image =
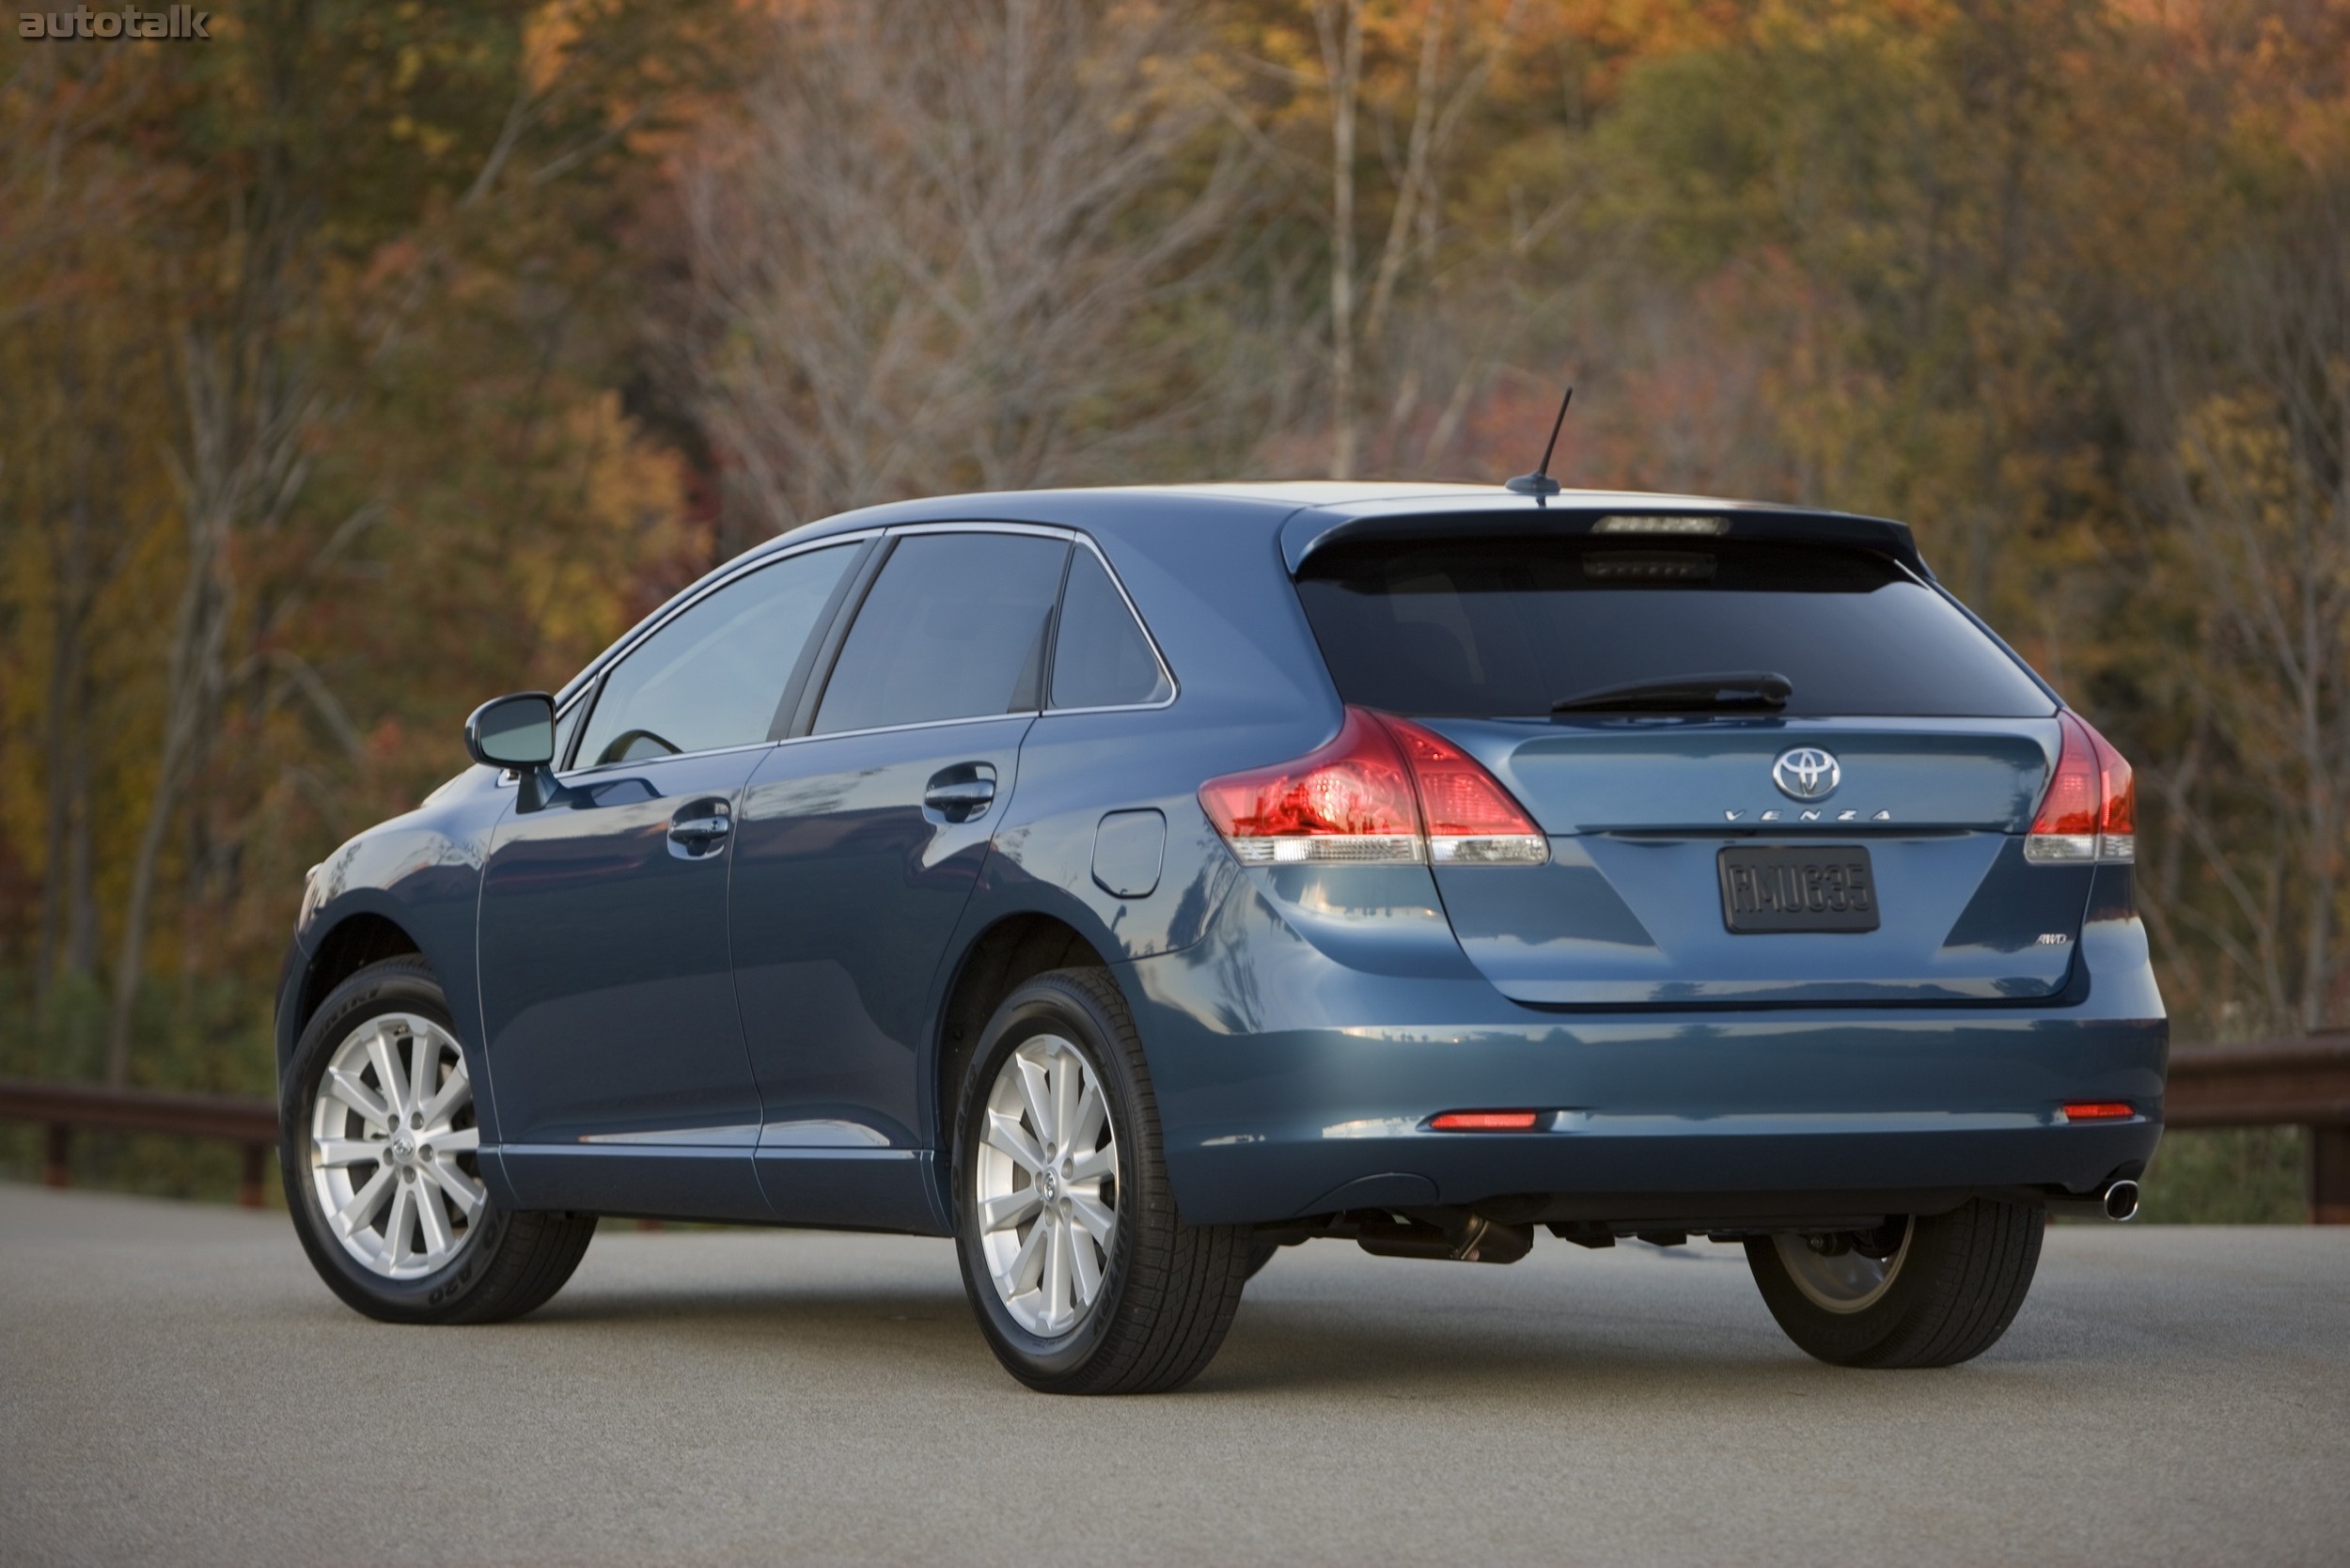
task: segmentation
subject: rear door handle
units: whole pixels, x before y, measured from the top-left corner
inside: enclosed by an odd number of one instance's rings
[[[957,823],[970,821],[986,812],[995,794],[995,771],[988,763],[967,763],[943,770],[929,780],[923,799],[924,807]]]

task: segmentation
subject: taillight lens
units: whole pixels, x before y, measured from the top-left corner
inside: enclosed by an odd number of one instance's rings
[[[2135,792],[2132,768],[2115,748],[2079,716],[2062,711],[2058,716],[2062,737],[2059,761],[2024,845],[2027,860],[2042,864],[2132,861],[2135,857]]]
[[[1548,859],[1547,840],[1534,822],[1487,770],[1444,737],[1407,720],[1381,715],[1410,766],[1426,826],[1431,859],[1438,863],[1537,864]]]
[[[1350,706],[1338,735],[1325,745],[1294,761],[1220,777],[1201,786],[1198,798],[1211,821],[1244,865],[1305,863],[1411,864],[1422,863],[1536,864],[1548,859],[1547,840],[1525,811],[1480,764],[1444,738],[1419,726]]]
[[[2130,764],[2093,727],[2082,722],[2097,750],[2102,788],[2099,858],[2106,861],[2127,862],[2135,860],[2135,793],[2134,772]]]
[[[1203,808],[1243,864],[1324,862],[1387,864],[1419,863],[1426,855],[1410,775],[1387,729],[1367,711],[1349,707],[1339,733],[1330,743],[1295,761],[1229,776],[1205,783],[1198,793]]]

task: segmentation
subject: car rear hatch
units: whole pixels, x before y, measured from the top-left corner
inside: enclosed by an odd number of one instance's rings
[[[1492,772],[1548,838],[1546,864],[1435,864],[1444,909],[1472,963],[1506,995],[1530,1004],[1603,1007],[2034,1002],[2065,990],[2090,891],[2090,865],[2028,860],[2025,839],[2063,742],[2055,702],[2017,660],[1931,584],[1899,538],[1822,539],[1750,518],[1561,517],[1541,531],[1481,535],[1473,521],[1436,520],[1424,531],[1330,542],[1299,563],[1298,588],[1340,694],[1349,703],[1405,717],[1445,737]]]

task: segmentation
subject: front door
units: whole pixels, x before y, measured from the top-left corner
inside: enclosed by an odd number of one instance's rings
[[[1050,618],[1069,549],[1062,539],[1030,534],[938,530],[896,539],[821,691],[808,697],[802,729],[765,755],[743,796],[731,898],[737,992],[765,1114],[757,1164],[770,1204],[782,1219],[929,1231],[942,1222],[930,1206],[931,1137],[919,1070],[940,965],[1013,787],[1020,744],[1036,713]]]
[[[729,580],[683,607],[620,657],[603,676],[558,788],[534,809],[513,808],[500,824],[484,874],[478,933],[484,1030],[509,1179],[525,1205],[763,1219],[766,1212],[748,1161],[761,1118],[759,1095],[744,1047],[729,962],[727,899],[743,786],[762,758],[806,647],[859,546],[847,543],[791,556]]]

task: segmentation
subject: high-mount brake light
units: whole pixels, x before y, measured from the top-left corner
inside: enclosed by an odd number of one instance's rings
[[[1618,515],[1599,518],[1591,530],[1597,534],[1657,534],[1693,536],[1718,536],[1728,532],[1729,521],[1726,517],[1700,515]]]
[[[1547,839],[1494,776],[1461,748],[1421,726],[1349,706],[1338,735],[1325,745],[1293,761],[1215,778],[1199,788],[1201,807],[1242,864],[1541,864],[1548,859]]]
[[[2135,792],[2132,767],[2093,727],[2068,711],[2058,713],[2061,735],[2059,761],[2025,842],[2026,859],[2036,864],[2125,863],[2135,860]]]

